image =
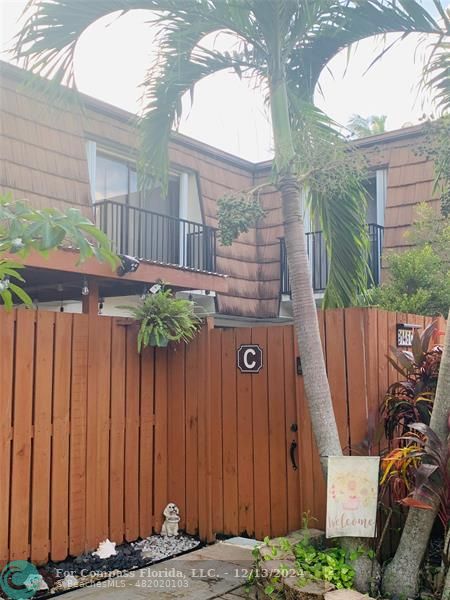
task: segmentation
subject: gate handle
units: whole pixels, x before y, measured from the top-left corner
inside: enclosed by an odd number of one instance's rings
[[[297,470],[297,467],[298,469],[295,459],[295,451],[296,449],[298,444],[297,443],[295,440],[293,440],[290,446],[290,456],[293,470]]]

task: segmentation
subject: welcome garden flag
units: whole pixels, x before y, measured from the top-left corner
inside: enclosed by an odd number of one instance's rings
[[[379,468],[380,457],[346,456],[328,457],[327,501],[326,538],[349,536],[349,537],[375,537],[378,494]]]

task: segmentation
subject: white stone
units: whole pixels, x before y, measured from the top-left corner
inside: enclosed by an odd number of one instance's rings
[[[97,556],[102,559],[106,559],[112,556],[117,555],[116,546],[116,542],[111,542],[108,538],[102,542],[100,542],[98,549],[92,553],[95,556]]]
[[[61,586],[65,589],[70,589],[70,588],[78,586],[78,580],[74,575],[68,574],[64,577],[64,578],[61,583]]]
[[[179,511],[178,507],[173,503],[169,503],[164,510],[163,513],[165,520],[162,526],[161,533],[162,536],[167,536],[172,537],[178,535],[178,524],[180,520]]]
[[[49,589],[47,584],[43,578],[40,574],[33,574],[28,577],[24,583],[25,587],[29,590],[38,591],[46,591]]]

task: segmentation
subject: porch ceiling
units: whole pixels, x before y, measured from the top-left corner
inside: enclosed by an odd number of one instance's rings
[[[59,249],[52,252],[47,259],[35,252],[31,253],[24,261],[25,266],[33,269],[39,269],[41,278],[58,279],[58,274],[49,275],[53,271],[65,274],[65,279],[75,281],[81,277],[91,277],[100,279],[99,283],[102,288],[109,289],[118,295],[131,294],[134,287],[141,289],[143,285],[162,281],[173,288],[179,290],[207,290],[222,293],[228,290],[228,279],[226,275],[204,272],[188,268],[161,264],[142,260],[136,272],[128,273],[121,277],[106,263],[102,263],[92,258],[78,265],[79,253],[71,249]],[[11,255],[11,259],[17,260],[15,256]],[[48,273],[44,277],[44,272]]]

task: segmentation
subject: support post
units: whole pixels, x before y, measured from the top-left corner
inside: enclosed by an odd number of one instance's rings
[[[87,281],[89,290],[89,294],[85,296],[82,296],[82,313],[87,314],[91,316],[98,316],[99,288],[98,281],[88,278]]]

